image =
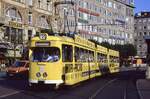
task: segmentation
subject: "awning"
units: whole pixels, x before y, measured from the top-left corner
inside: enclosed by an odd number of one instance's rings
[[[11,47],[9,43],[0,43],[0,49],[10,49]]]
[[[7,46],[5,45],[0,45],[0,49],[7,49]]]

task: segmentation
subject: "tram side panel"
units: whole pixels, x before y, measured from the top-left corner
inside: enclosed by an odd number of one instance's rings
[[[114,73],[119,72],[119,52],[114,50],[109,49],[108,57],[109,63],[108,61],[110,72],[110,73]]]

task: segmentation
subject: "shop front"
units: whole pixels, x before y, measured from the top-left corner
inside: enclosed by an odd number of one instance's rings
[[[0,46],[0,70],[6,66],[7,64],[7,60],[6,56],[8,45],[8,43],[3,43],[5,42],[2,43],[1,41]]]

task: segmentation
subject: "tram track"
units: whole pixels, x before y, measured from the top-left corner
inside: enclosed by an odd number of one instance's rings
[[[125,74],[127,75],[122,74],[118,76],[109,76],[98,78],[91,79],[87,81],[77,84],[79,85],[69,86],[64,86],[59,89],[60,90],[55,90],[51,88],[45,87],[46,88],[38,87],[35,90],[27,89],[26,88],[22,91],[13,95],[11,95],[7,97],[1,98],[4,99],[12,99],[12,96],[14,99],[18,99],[19,95],[20,96],[24,97],[20,99],[26,99],[29,97],[32,99],[113,99],[111,98],[120,99],[140,99],[136,87],[135,83],[138,78],[134,78],[136,77],[132,75],[132,77],[128,76],[128,73]]]
[[[136,81],[132,80],[130,80],[125,83],[127,83],[126,86],[125,90],[126,94],[126,98],[123,99],[140,99],[140,94],[139,96],[138,90],[136,86]]]
[[[127,99],[127,90],[128,82],[125,82],[124,95],[123,99]]]
[[[97,80],[98,82],[95,83],[96,80],[94,80],[89,83],[91,81],[87,82],[83,83],[82,85],[82,82],[80,87],[80,85],[67,88],[61,88],[60,90],[56,90],[52,89],[48,90],[47,89],[42,92],[44,90],[39,91],[39,95],[37,90],[36,94],[35,91],[24,91],[20,92],[26,95],[29,96],[30,96],[36,99],[68,99],[63,97],[74,97],[71,99],[91,99],[93,98],[88,98],[92,96],[90,94],[94,92],[94,93],[97,92],[97,87],[95,86],[101,85],[100,90],[101,89],[102,89],[103,86],[105,86],[112,82],[116,80],[116,79],[111,80],[109,79],[108,81],[108,79],[104,81],[100,81],[103,79],[99,80]],[[83,93],[77,92],[78,88],[82,88],[83,91],[84,89]],[[91,87],[92,88],[87,88],[87,86],[91,86],[89,85],[92,84]],[[87,93],[87,90],[85,89],[89,89],[89,93],[88,91],[89,94],[85,94]],[[102,84],[106,83],[104,84],[107,84],[102,86]],[[88,95],[89,95],[91,96],[87,96]],[[46,90],[46,94],[45,92]],[[72,91],[74,92],[71,92]],[[62,97],[64,98],[61,98]]]
[[[93,95],[89,97],[89,99],[93,99],[102,91],[108,86],[114,82],[115,81],[119,79],[114,79],[109,81],[104,85],[104,86],[99,88]]]
[[[112,96],[113,97],[113,94],[114,94],[118,93],[119,94],[118,92],[121,91],[122,95],[121,97],[123,98],[119,98],[119,96],[118,94],[118,98],[115,99],[140,99],[136,86],[135,84],[134,86],[134,81],[132,80],[127,81],[125,80],[115,79],[113,80],[112,80],[107,83],[102,87],[99,88],[93,95],[88,98],[89,99],[99,99],[100,96],[105,94],[107,95],[109,95],[105,93],[107,93],[108,89],[106,88],[110,88],[109,89],[111,90],[113,89],[110,89],[111,87],[111,86],[115,86],[115,83],[122,82],[123,82],[125,83],[121,85],[121,87],[113,91],[117,91],[115,92],[111,91],[113,92],[111,95],[110,93],[109,96],[109,98],[107,97],[108,96],[103,96],[100,98],[105,99],[109,99],[110,98],[110,99],[113,99],[111,98],[110,97],[111,97],[112,94]]]

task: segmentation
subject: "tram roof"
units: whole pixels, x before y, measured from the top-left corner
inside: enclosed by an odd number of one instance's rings
[[[103,53],[108,53],[108,49],[105,47],[98,45],[97,46],[97,50]]]
[[[73,43],[80,45],[87,46],[88,47],[95,48],[95,43],[92,42],[86,39],[76,35],[74,38],[73,38],[66,36],[48,36],[48,34],[46,40],[53,41],[60,41],[64,42]],[[45,41],[40,39],[40,38],[38,35],[37,37],[33,37],[32,40],[33,41],[39,41],[37,40],[43,41]]]

